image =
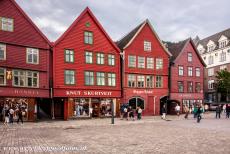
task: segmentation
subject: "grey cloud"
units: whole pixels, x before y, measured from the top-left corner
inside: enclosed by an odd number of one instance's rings
[[[86,6],[88,5],[113,40],[117,40],[135,27],[148,17],[161,39],[171,41],[177,41],[198,35],[202,38],[230,27],[230,20],[228,20],[230,13],[228,6],[230,6],[230,0],[209,0],[207,1],[195,0],[132,0],[66,0],[16,0],[18,3],[33,20],[38,26],[47,36],[51,41],[55,41],[68,27],[73,22]]]

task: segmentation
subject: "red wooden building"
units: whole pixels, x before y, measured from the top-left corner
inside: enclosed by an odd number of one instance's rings
[[[29,18],[17,4],[14,0],[0,0],[0,102],[1,110],[3,106],[13,107],[14,109],[18,106],[21,106],[25,112],[25,120],[34,120],[36,117],[37,107],[37,103],[42,103],[44,98],[50,98],[49,91],[49,81],[50,77],[49,72],[50,68],[49,63],[50,55],[50,44],[47,39]]]
[[[86,8],[67,30],[55,43],[53,53],[53,67],[54,83],[53,87],[54,105],[54,114],[55,118],[64,116],[64,119],[79,117],[90,117],[90,111],[92,111],[92,117],[98,117],[111,116],[111,101],[118,110],[119,106],[119,98],[121,97],[120,74],[120,51],[110,38],[101,25],[90,10],[89,8]]]
[[[202,103],[204,98],[203,94],[203,90],[204,70],[205,64],[201,58],[192,40],[190,38],[183,41],[176,43],[166,42],[168,49],[172,54],[170,72],[170,102],[168,106],[169,112],[170,113],[174,113],[174,108],[177,103],[181,106],[181,111],[183,110],[183,106],[185,105],[189,107],[193,105],[195,104],[193,103]]]
[[[164,46],[154,30],[152,26],[148,20],[146,20],[126,35],[119,41],[117,43],[119,47],[123,53],[123,65],[122,70],[123,90],[122,103],[128,104],[134,109],[139,106],[143,109],[143,115],[160,115],[160,106],[168,96],[168,78],[169,60],[170,54]]]

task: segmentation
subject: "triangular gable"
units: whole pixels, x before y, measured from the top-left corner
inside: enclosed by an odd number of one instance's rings
[[[222,35],[221,36],[218,41],[220,42],[221,41],[228,39],[226,36]]]
[[[60,37],[54,44],[55,46],[63,40],[71,31],[77,24],[82,18],[86,13],[89,13],[90,17],[92,17],[93,20],[96,24],[106,37],[112,45],[117,51],[119,54],[120,52],[120,50],[115,44],[106,32],[102,26],[96,18],[88,7],[86,7],[86,8],[77,18],[70,26]]]
[[[215,45],[214,41],[210,40],[209,40],[207,44],[207,46],[214,45]]]
[[[153,27],[149,21],[150,20],[146,19],[136,32],[136,33],[124,47],[123,49],[127,48],[133,41],[138,35],[142,30],[145,25],[148,24],[150,27],[153,33],[156,37],[160,43],[160,44],[169,56],[173,56],[172,55],[164,45],[155,31]]]
[[[22,9],[15,1],[16,0],[9,0],[11,3],[12,1],[12,3],[18,10],[29,23],[35,30],[45,41],[46,42],[50,45],[48,46],[51,46],[51,44],[47,37],[43,34],[40,30],[33,22],[29,17]]]

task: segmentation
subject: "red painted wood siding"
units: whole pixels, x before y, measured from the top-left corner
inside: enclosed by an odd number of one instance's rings
[[[99,28],[87,11],[83,16],[79,22],[75,26],[70,33],[67,34],[64,39],[57,44],[54,48],[54,66],[53,64],[54,72],[54,88],[78,89],[95,89],[116,90],[120,90],[120,55],[105,36],[103,32]],[[84,75],[84,71],[88,71],[99,72],[107,72],[116,73],[116,87],[104,86],[85,86]],[[72,69],[76,70],[76,77],[75,75],[76,82],[76,86],[68,86],[64,84],[64,69]],[[64,63],[64,49],[74,49],[74,63]],[[94,37],[93,41],[93,45],[84,44],[84,31],[92,31]],[[105,55],[105,65],[100,65],[96,64],[96,52],[103,52]],[[93,52],[93,64],[85,64],[85,51],[87,50]],[[108,54],[115,54],[115,66],[108,66],[107,57]],[[90,27],[86,27],[85,25],[88,21],[90,23]],[[96,84],[96,78],[94,79],[94,84]],[[96,73],[93,75],[96,77]]]
[[[0,0],[0,17],[5,17],[14,19],[14,31],[12,32],[0,31],[0,42],[6,42],[10,43],[23,45],[32,47],[43,48],[49,49],[49,45],[47,43],[35,29],[21,13],[18,9],[11,1],[12,0]]]
[[[187,45],[182,52],[177,58],[174,62],[175,63],[174,66],[171,67],[171,93],[178,93],[178,89],[177,82],[179,81],[183,81],[184,83],[184,92],[187,92],[187,81],[192,81],[193,83],[193,91],[195,91],[195,84],[196,82],[200,82],[201,84],[201,90],[203,90],[204,69],[204,68],[200,60],[195,52],[195,50],[190,41]],[[184,68],[184,74],[183,76],[179,76],[178,71],[178,66],[183,66]],[[188,67],[193,67],[193,75],[192,77],[188,76]],[[188,52],[191,52],[192,54],[192,62],[188,62],[187,58],[188,56]],[[199,67],[200,69],[200,77],[196,77],[196,70],[195,72],[196,67]]]
[[[164,50],[160,44],[160,43],[157,38],[153,33],[149,25],[147,23],[143,28],[141,32],[139,34],[133,41],[125,50],[125,71],[126,75],[130,73],[152,75],[162,75],[163,77],[163,88],[168,88],[168,71],[169,59],[168,55]],[[128,55],[136,55],[136,64],[136,68],[129,68],[128,65]],[[144,69],[140,68],[137,67],[138,65],[138,56],[146,57],[145,58],[145,67]],[[147,69],[147,57],[154,58],[154,69]],[[162,58],[163,60],[163,69],[157,70],[156,69],[156,58]],[[151,52],[147,51],[144,51],[144,42],[145,40],[151,42],[152,50]],[[127,75],[125,78],[125,87],[127,87]]]

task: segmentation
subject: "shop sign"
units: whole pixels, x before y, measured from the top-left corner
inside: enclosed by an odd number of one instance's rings
[[[133,90],[133,93],[136,94],[153,94],[153,91],[151,90]]]
[[[71,91],[66,91],[66,95],[69,96],[112,96],[112,92],[110,91],[83,91],[77,90],[73,90]]]
[[[179,94],[179,97],[192,97],[192,95],[190,94]]]
[[[39,91],[35,90],[14,90],[15,95],[16,94],[29,95],[39,95]]]

